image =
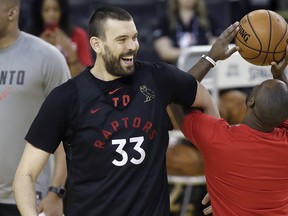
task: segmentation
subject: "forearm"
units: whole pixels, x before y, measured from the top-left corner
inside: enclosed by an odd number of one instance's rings
[[[229,45],[234,38],[237,33],[239,29],[238,27],[239,23],[235,21],[235,23],[229,26],[217,39],[207,54],[212,60],[215,64],[218,60],[222,60],[226,59],[231,56],[234,52],[236,52],[238,48],[235,46],[230,49]],[[206,59],[202,58],[188,71],[188,73],[193,75],[199,82],[203,79],[208,72],[214,65]]]
[[[205,113],[211,116],[218,118],[220,117],[219,112],[217,106],[209,92],[201,83],[198,83],[197,90],[196,98],[193,104],[192,103],[192,107],[199,108]]]
[[[55,162],[51,185],[52,186],[56,188],[63,187],[65,186],[66,178],[67,177],[66,166],[65,156],[63,146],[64,145],[60,144],[54,155]],[[44,212],[46,216],[47,215],[63,215],[63,201],[61,197],[59,197],[59,195],[52,191],[49,191],[46,197],[44,197],[43,201],[42,199],[38,206],[38,211],[40,212]]]
[[[49,156],[49,153],[35,147],[29,143],[27,143],[15,174],[14,182],[13,184],[16,202],[22,216],[37,216],[36,196],[34,187],[34,183],[35,183],[39,174],[43,168],[47,161]]]
[[[154,47],[156,51],[161,59],[162,60],[167,62],[176,63],[181,53],[181,52],[180,48],[173,46],[171,39],[165,36],[165,37],[157,39],[154,43]]]
[[[55,157],[55,161],[53,174],[51,184],[52,186],[57,187],[64,186],[66,181],[67,175],[67,171],[65,154],[62,142],[57,149],[54,156]]]
[[[213,103],[209,103],[208,102],[207,107],[206,106],[203,110],[204,113],[209,115],[212,116],[217,117],[215,118],[220,118],[220,115],[218,109],[216,105],[216,103],[212,102]]]
[[[180,55],[180,49],[178,48],[172,48],[174,47],[167,48],[169,47],[165,48],[166,47],[162,48],[160,49],[162,50],[158,50],[158,54],[161,59],[162,60],[167,62],[176,63],[177,63],[177,61]]]
[[[201,82],[204,77],[206,76],[209,71],[213,66],[210,62],[203,58],[201,58],[193,67],[188,70],[188,73],[194,76],[197,81],[200,82]]]
[[[38,215],[37,211],[36,196],[33,182],[31,176],[23,173],[18,173],[15,175],[14,184],[14,190],[16,202],[19,210],[22,216],[36,216]]]

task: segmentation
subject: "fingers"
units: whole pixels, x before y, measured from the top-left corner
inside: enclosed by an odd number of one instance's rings
[[[239,23],[237,20],[236,22],[230,25],[220,36],[220,37],[225,38],[231,39],[232,40],[235,36],[237,33],[239,29]]]
[[[237,46],[232,47],[231,49],[227,50],[227,54],[228,56],[226,57],[229,57],[234,53],[239,50],[239,47]]]
[[[43,206],[40,204],[37,208],[38,213],[40,213],[44,211]]]
[[[209,193],[207,193],[202,200],[202,204],[205,205],[209,203],[210,199]],[[203,210],[203,212],[206,216],[207,215],[212,213],[212,206],[211,205],[207,207]]]
[[[202,204],[205,205],[210,201],[209,193],[207,193],[202,200]]]
[[[239,23],[238,21],[234,23],[231,27],[231,32],[227,32],[229,33],[227,36],[227,40],[232,41],[235,37],[239,30]]]
[[[285,67],[288,65],[288,45],[286,48],[286,53],[282,61],[278,62],[278,63],[274,61],[273,61],[269,64],[273,67],[280,67],[278,68],[282,67],[280,68]]]
[[[204,215],[208,215],[212,213],[212,206],[210,206],[208,207],[203,210]]]

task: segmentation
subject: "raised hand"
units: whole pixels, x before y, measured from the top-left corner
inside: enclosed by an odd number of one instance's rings
[[[288,45],[286,49],[286,54],[284,58],[280,62],[276,63],[277,62],[271,62],[271,72],[273,76],[274,79],[279,79],[287,83],[287,79],[284,72],[286,67],[287,67],[288,63]]]
[[[212,58],[214,61],[223,60],[229,57],[235,52],[239,49],[237,46],[232,47],[234,48],[229,49],[229,45],[235,37],[239,29],[239,22],[237,21],[228,27],[216,40],[212,46],[209,52],[208,51],[208,56]]]

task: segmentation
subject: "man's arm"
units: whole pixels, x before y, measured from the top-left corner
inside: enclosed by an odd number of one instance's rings
[[[196,107],[199,108],[205,113],[209,115],[213,116],[217,118],[220,118],[219,112],[217,106],[208,90],[200,83],[198,82],[197,88],[197,92],[195,100],[193,104],[192,103],[192,107]]]
[[[17,205],[22,216],[38,216],[35,192],[34,185],[36,181],[39,174],[48,160],[50,154],[35,147],[31,144],[27,143],[25,148],[21,159],[16,172],[13,185],[14,189],[15,197]]]
[[[285,73],[285,70],[288,64],[288,45],[286,49],[286,54],[282,61],[277,64],[276,62],[272,62],[271,65],[271,72],[274,79],[277,79],[282,81],[288,85],[288,81],[287,77]]]
[[[156,39],[154,42],[154,47],[158,54],[161,59],[162,60],[168,62],[172,62],[172,63],[176,62],[180,55],[181,50],[177,47],[174,47],[171,40],[168,36],[161,36],[161,37]]]
[[[53,175],[52,182],[51,186],[57,187],[62,186],[63,188],[66,182],[67,175],[66,158],[64,149],[63,144],[60,144],[55,153],[55,163]]]
[[[63,144],[60,144],[56,151],[54,155],[55,161],[54,165],[54,169],[51,184],[51,186],[56,187],[64,187],[65,185],[66,180],[67,176],[67,172],[65,154],[63,146]],[[44,212],[46,216],[52,215],[55,216],[62,216],[63,214],[63,200],[56,193],[52,192],[49,191],[47,195],[40,203],[38,207],[38,212]]]
[[[215,62],[219,60],[223,60],[231,56],[232,54],[238,50],[238,47],[234,47],[230,49],[229,50],[229,45],[236,35],[239,29],[238,24],[239,26],[239,22],[235,22],[235,23],[231,25],[220,35],[212,46],[210,50],[207,55],[209,57]],[[202,80],[213,66],[214,65],[207,60],[203,58],[202,58],[190,69],[189,69],[188,73],[192,75],[200,82],[202,81]]]
[[[226,59],[239,49],[237,48],[239,47],[234,47],[230,49],[229,50],[229,45],[234,38],[237,33],[239,29],[238,24],[239,26],[239,22],[235,22],[235,23],[231,25],[220,35],[212,46],[210,50],[207,55],[215,61],[222,60]],[[202,80],[213,66],[209,61],[203,58],[201,58],[193,67],[188,70],[188,73],[192,75],[196,78],[197,81],[201,82]],[[172,105],[171,108],[172,114],[176,116],[176,121],[179,126],[182,125],[184,114],[180,105]],[[215,112],[216,111],[212,111],[214,117]],[[216,107],[212,107],[213,110]],[[210,111],[208,111],[209,115]],[[217,112],[218,114],[218,109]]]

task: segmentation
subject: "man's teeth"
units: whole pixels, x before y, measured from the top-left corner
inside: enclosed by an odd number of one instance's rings
[[[128,61],[132,61],[133,59],[133,57],[122,57],[123,60]]]

